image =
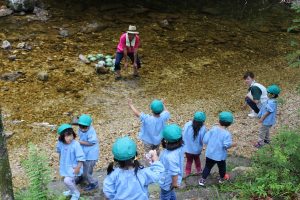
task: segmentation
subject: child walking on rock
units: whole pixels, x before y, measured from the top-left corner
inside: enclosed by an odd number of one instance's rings
[[[192,121],[187,122],[184,126],[183,131],[183,135],[184,147],[186,158],[186,167],[185,172],[186,176],[190,175],[192,167],[193,161],[195,162],[196,169],[198,174],[202,173],[200,158],[201,150],[202,152],[204,133],[205,135],[206,129],[204,123],[206,119],[206,117],[205,113],[201,112],[196,112]]]
[[[131,98],[130,100],[129,98],[128,103],[129,107],[131,108],[137,118],[138,116],[141,122],[141,127],[139,135],[139,139],[141,139],[144,145],[144,148],[145,152],[149,152],[151,150],[156,150],[159,155],[159,147],[161,142],[162,136],[161,138],[161,133],[166,123],[170,118],[170,114],[166,108],[163,102],[159,100],[155,100],[151,102],[150,107],[152,111],[153,115],[146,114],[142,112],[141,112],[133,106]]]
[[[112,151],[114,157],[114,161],[118,164],[114,168],[114,163],[110,163],[107,169],[107,176],[104,181],[103,186],[103,191],[107,199],[112,200],[148,200],[149,198],[148,186],[153,183],[157,183],[161,177],[161,173],[164,172],[164,167],[160,161],[155,150],[149,151],[151,162],[150,167],[145,168],[136,160],[137,152],[137,147],[135,142],[131,138],[127,137],[123,137],[116,140],[117,141],[113,144]]]
[[[92,118],[88,115],[84,114],[79,117],[78,122],[79,127],[78,134],[80,138],[79,141],[85,155],[86,160],[83,164],[83,174],[82,176],[84,180],[88,182],[88,185],[83,189],[86,191],[90,191],[95,189],[98,188],[98,180],[94,178],[93,177],[93,170],[98,160],[99,156],[99,143],[96,132],[92,125]]]
[[[182,135],[182,131],[180,127],[176,124],[172,124],[170,125],[166,125],[162,132],[162,138],[163,136],[162,144],[164,148],[160,156],[160,160],[165,167],[165,171],[160,181],[160,186],[161,190],[160,197],[161,200],[176,200],[176,196],[175,189],[179,187],[182,181],[183,174],[184,154]]]
[[[205,167],[202,174],[202,178],[198,181],[200,186],[205,186],[206,180],[212,169],[215,164],[217,164],[219,171],[220,178],[218,183],[223,183],[226,172],[226,166],[227,150],[235,145],[232,144],[232,140],[231,133],[227,129],[233,122],[233,116],[231,112],[224,111],[219,114],[219,125],[213,127],[204,135],[203,143],[207,145],[206,150],[206,162]]]
[[[62,124],[57,130],[59,137],[56,149],[59,154],[59,158],[60,168],[59,166],[60,175],[64,177],[64,183],[69,190],[64,192],[64,196],[71,196],[71,200],[78,200],[80,197],[80,193],[75,183],[75,177],[82,174],[82,167],[84,160],[85,162],[85,157],[82,149],[79,143],[75,140],[76,135],[72,128],[71,124]]]

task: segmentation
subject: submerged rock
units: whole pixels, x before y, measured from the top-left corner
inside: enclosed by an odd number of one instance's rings
[[[24,73],[19,71],[14,72],[6,73],[5,73],[0,76],[0,79],[6,81],[15,81],[19,78],[24,75]]]
[[[34,7],[33,13],[36,15],[34,19],[33,17],[33,20],[46,21],[49,19],[49,12],[46,10],[42,8],[36,7]]]
[[[49,77],[47,72],[39,72],[37,75],[38,80],[43,81],[48,81]]]
[[[17,47],[19,49],[31,50],[32,48],[28,43],[22,42],[18,44]]]
[[[37,1],[33,0],[7,0],[8,6],[10,8],[14,11],[19,12],[23,11],[28,12],[32,12],[34,10],[35,2]]]
[[[69,34],[68,30],[64,29],[65,28],[60,28],[59,33],[62,37],[68,37],[69,35]]]
[[[86,26],[82,27],[81,32],[86,33],[98,32],[101,31],[105,30],[108,26],[106,24],[94,22],[95,23],[87,24]]]
[[[2,44],[1,48],[4,49],[10,49],[11,47],[11,45],[9,41],[5,40],[2,42]]]

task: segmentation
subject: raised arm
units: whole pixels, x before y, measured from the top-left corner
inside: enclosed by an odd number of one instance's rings
[[[137,109],[136,109],[132,103],[132,100],[130,99],[128,99],[128,104],[131,109],[136,117],[140,117],[141,116],[141,112]]]

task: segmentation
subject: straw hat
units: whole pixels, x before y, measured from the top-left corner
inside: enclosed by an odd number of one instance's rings
[[[129,27],[127,33],[134,34],[138,34],[140,33],[136,31],[136,26],[132,25],[129,25]]]

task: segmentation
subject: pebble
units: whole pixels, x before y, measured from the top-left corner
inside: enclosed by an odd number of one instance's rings
[[[11,47],[11,43],[9,41],[5,40],[2,42],[2,44],[1,48],[4,49],[10,49]]]
[[[39,72],[37,76],[38,80],[43,81],[48,81],[49,77],[47,72]]]
[[[91,62],[83,55],[81,54],[80,53],[79,58],[83,63],[88,64]]]
[[[16,60],[17,56],[16,58],[16,55],[10,55],[9,54],[8,59],[12,61]]]
[[[59,34],[63,37],[68,37],[69,35],[69,34],[68,30],[64,29],[65,28],[60,28],[59,30]]]

